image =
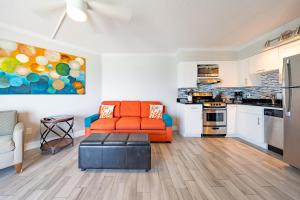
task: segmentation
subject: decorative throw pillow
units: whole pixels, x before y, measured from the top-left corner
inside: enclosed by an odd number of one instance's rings
[[[149,118],[156,119],[162,119],[163,109],[163,105],[150,105],[150,113]]]
[[[101,105],[100,110],[100,118],[113,118],[113,113],[115,105]]]

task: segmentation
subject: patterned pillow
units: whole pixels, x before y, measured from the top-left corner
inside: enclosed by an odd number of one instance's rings
[[[150,105],[150,113],[149,118],[156,119],[162,119],[163,109],[163,105]]]
[[[113,118],[113,113],[115,105],[101,105],[100,110],[100,118]]]

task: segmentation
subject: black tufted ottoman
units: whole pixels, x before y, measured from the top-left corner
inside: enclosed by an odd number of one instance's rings
[[[116,133],[104,134],[93,134],[88,137],[82,141],[79,146],[79,167],[81,170],[90,169],[143,169],[147,171],[151,170],[151,148],[149,140],[147,134],[136,134]]]

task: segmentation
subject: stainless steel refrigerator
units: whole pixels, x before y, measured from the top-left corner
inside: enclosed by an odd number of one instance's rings
[[[288,57],[283,59],[283,89],[284,121],[284,144],[283,157],[284,161],[291,165],[300,169],[300,54],[294,56]]]

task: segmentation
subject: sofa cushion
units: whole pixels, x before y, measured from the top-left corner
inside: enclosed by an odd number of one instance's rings
[[[121,104],[120,113],[121,117],[140,117],[140,101],[122,101]]]
[[[8,135],[12,135],[14,130],[14,128],[17,122],[17,111],[0,111],[0,136]]]
[[[0,136],[0,154],[6,153],[14,150],[15,149],[15,145],[12,138],[12,135],[7,135],[5,136]]]
[[[153,130],[162,130],[166,128],[166,124],[164,123],[162,119],[154,119],[146,118],[142,118],[141,123],[141,129],[144,130],[148,129]]]
[[[102,130],[114,130],[116,127],[116,122],[120,119],[118,118],[101,118],[97,120],[91,124],[91,129]]]
[[[116,124],[116,129],[119,130],[139,130],[140,128],[140,124],[141,120],[140,117],[123,117],[119,119]]]
[[[112,105],[116,106],[114,108],[114,117],[120,117],[120,108],[121,102],[119,101],[103,101],[101,105]],[[99,115],[100,113],[100,107],[99,109]]]
[[[158,101],[141,101],[141,117],[149,117],[150,115],[150,105],[160,105],[162,104]]]

